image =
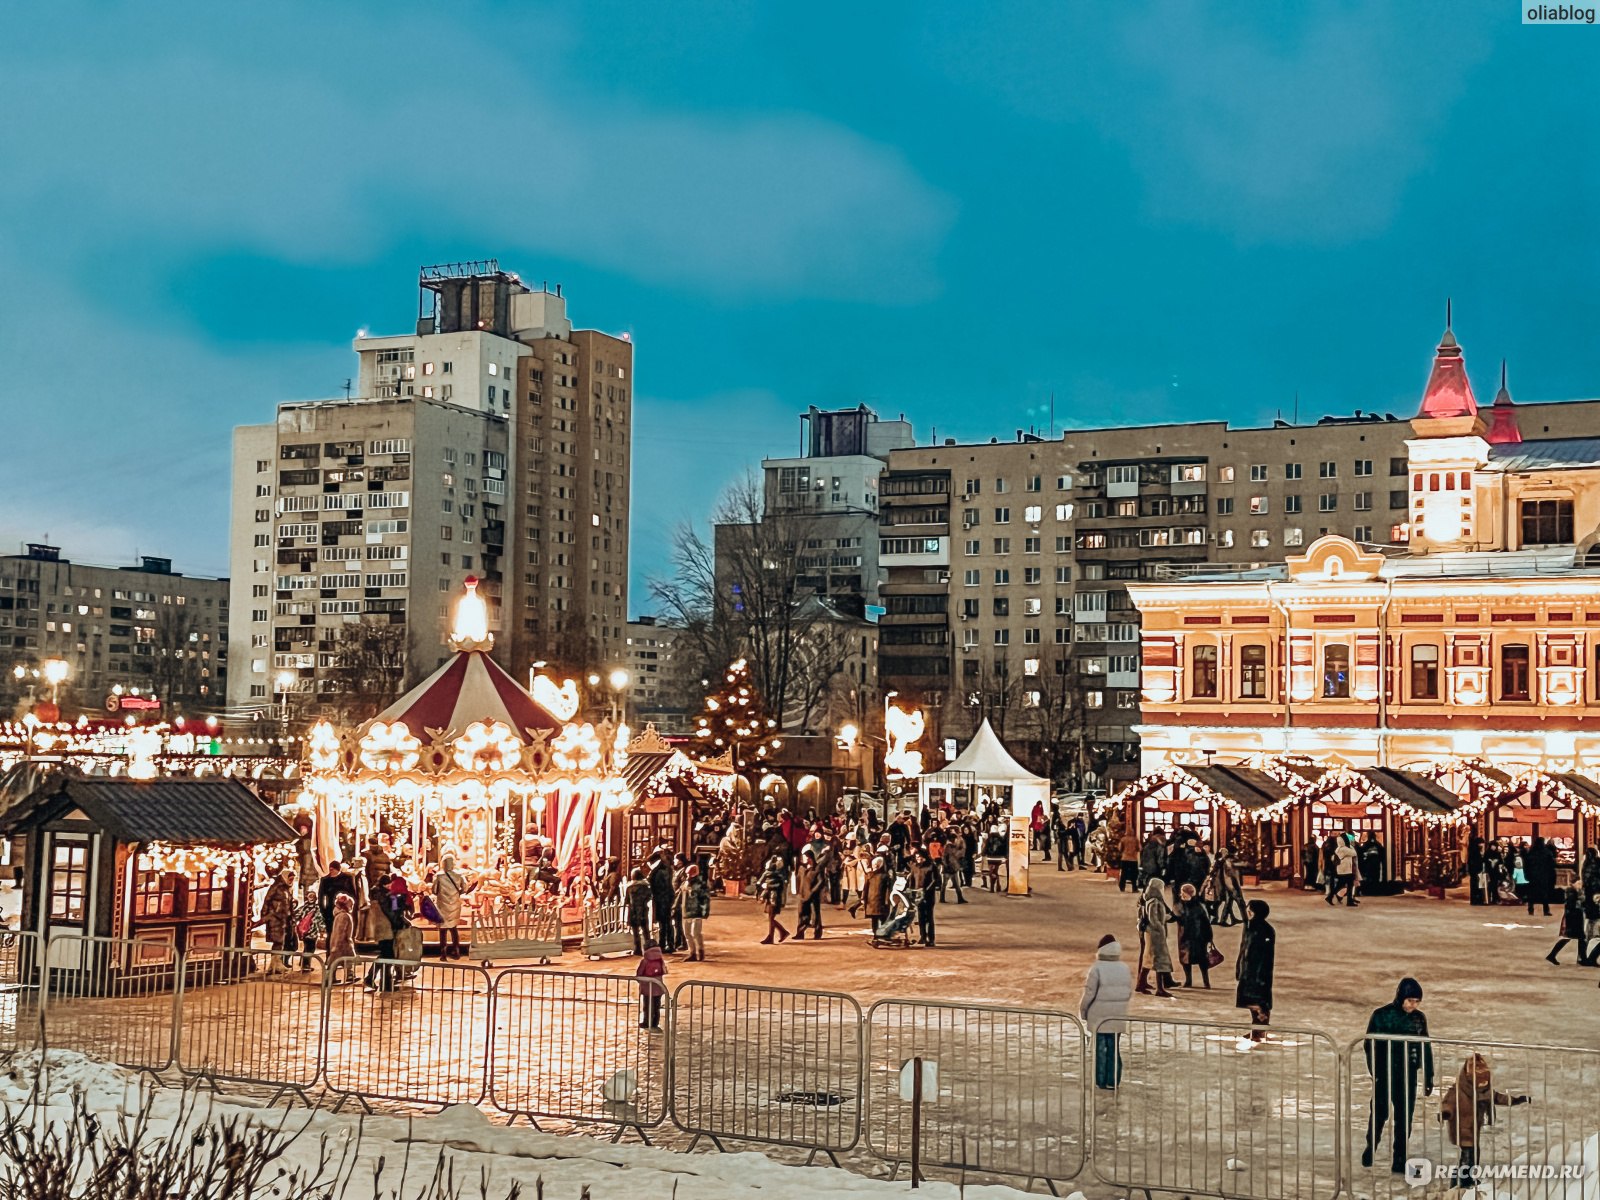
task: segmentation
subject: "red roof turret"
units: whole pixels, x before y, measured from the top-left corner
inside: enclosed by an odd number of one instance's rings
[[[1450,327],[1450,311],[1447,303],[1447,328],[1438,347],[1419,413],[1420,418],[1451,418],[1476,416],[1478,409],[1467,375],[1461,350]]]
[[[1492,422],[1485,439],[1492,445],[1519,444],[1523,440],[1519,429],[1512,399],[1507,388],[1506,365],[1503,359],[1500,386],[1492,405]]]

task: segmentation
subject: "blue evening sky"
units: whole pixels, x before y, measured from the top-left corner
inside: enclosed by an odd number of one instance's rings
[[[414,318],[418,264],[492,255],[527,278],[563,282],[577,323],[631,334],[638,345],[633,610],[678,521],[705,515],[723,484],[764,455],[793,453],[804,406],[870,405],[933,435],[981,439],[1048,422],[1088,424],[1217,417],[1256,423],[1290,411],[1414,410],[1449,296],[1480,397],[1504,355],[1520,401],[1596,396],[1599,392],[1600,28],[1521,26],[1516,3],[1224,4],[296,3],[58,3],[12,7],[0,43],[0,430],[0,545],[49,538],[79,560],[126,562],[137,552],[170,555],[183,570],[225,573],[230,427],[270,418],[275,401],[333,396],[352,369],[355,331],[404,332]]]

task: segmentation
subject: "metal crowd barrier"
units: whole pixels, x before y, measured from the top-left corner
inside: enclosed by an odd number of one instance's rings
[[[323,959],[318,955],[229,948],[186,963],[179,999],[178,1065],[183,1073],[212,1081],[260,1085],[298,1093],[304,1100],[321,1075],[325,995]]]
[[[182,963],[175,946],[168,942],[56,934],[47,940],[42,971],[44,1027],[49,1047],[72,1050],[134,1069],[159,1072],[171,1066],[176,1038],[177,991]]]
[[[1481,1182],[1479,1194],[1502,1200],[1557,1200],[1592,1195],[1600,1165],[1600,1050],[1436,1038],[1426,1041],[1377,1034],[1352,1041],[1343,1057],[1346,1076],[1347,1180],[1352,1189],[1379,1200],[1424,1195]],[[1433,1095],[1423,1095],[1428,1076],[1426,1055],[1432,1056]],[[1390,1170],[1396,1159],[1405,1169],[1398,1175]]]
[[[671,1057],[671,1114],[674,1123],[686,1132],[708,1139],[720,1150],[724,1138],[792,1146],[826,1154],[837,1166],[837,1153],[852,1149],[861,1138],[863,1057],[861,1008],[854,998],[842,993],[793,990],[695,981],[680,985],[674,996],[674,1024],[669,1046]]]
[[[921,1058],[924,1075],[920,1112],[920,1161],[923,1165],[1051,1181],[1070,1180],[1083,1169],[1086,1153],[1084,1028],[1075,1016],[1056,1011],[910,1000],[882,1000],[867,1012],[866,1135],[871,1153],[899,1168],[913,1160],[912,1061]]]
[[[0,935],[0,1052],[15,1051],[36,1046],[42,1031],[39,986],[43,944],[35,932],[7,932]]]
[[[661,994],[652,1011],[642,998],[640,984],[633,976],[569,973],[525,968],[504,971],[493,980],[494,1017],[489,1064],[489,1096],[496,1109],[534,1122],[546,1118],[615,1125],[616,1139],[629,1127],[643,1133],[665,1121],[667,1105],[667,1035],[671,1022],[671,997]],[[655,1016],[656,1028],[648,1028],[650,1015]]]
[[[341,960],[333,966],[355,965],[358,983],[326,988],[323,1046],[325,1085],[344,1099],[377,1100],[444,1106],[481,1103],[487,1094],[488,1048],[491,1008],[491,978],[484,969],[465,965],[383,960]],[[368,992],[358,980],[365,969],[382,991]]]
[[[1328,1036],[1301,1029],[1273,1028],[1265,1041],[1253,1040],[1251,1027],[1129,1017],[1119,1038],[1121,1079],[1112,1090],[1085,1087],[1093,1096],[1093,1171],[1102,1182],[1127,1189],[1224,1196],[1234,1200],[1330,1200],[1340,1191],[1339,1132],[1340,1052]]]
[[[620,900],[585,906],[583,913],[583,954],[590,958],[601,958],[609,955],[631,953],[634,948],[633,933],[627,921],[626,904]]]

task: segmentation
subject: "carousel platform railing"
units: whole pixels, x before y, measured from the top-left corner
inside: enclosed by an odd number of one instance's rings
[[[562,954],[561,906],[558,900],[552,899],[513,906],[490,914],[475,914],[472,920],[469,958],[491,965],[497,961],[532,959],[546,962]]]
[[[628,923],[625,903],[621,899],[588,905],[583,911],[583,954],[589,958],[601,958],[613,955],[631,954],[634,948],[633,935]]]

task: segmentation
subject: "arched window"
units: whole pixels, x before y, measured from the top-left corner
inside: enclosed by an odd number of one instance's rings
[[[1332,643],[1325,646],[1323,652],[1323,667],[1324,671],[1323,694],[1324,698],[1348,698],[1350,694],[1350,648],[1347,644]]]
[[[1438,646],[1429,642],[1412,645],[1410,663],[1410,695],[1412,700],[1437,700],[1439,696],[1439,666],[1440,654]]]
[[[1191,695],[1195,698],[1216,698],[1218,691],[1218,649],[1216,645],[1196,645],[1192,652]]]

